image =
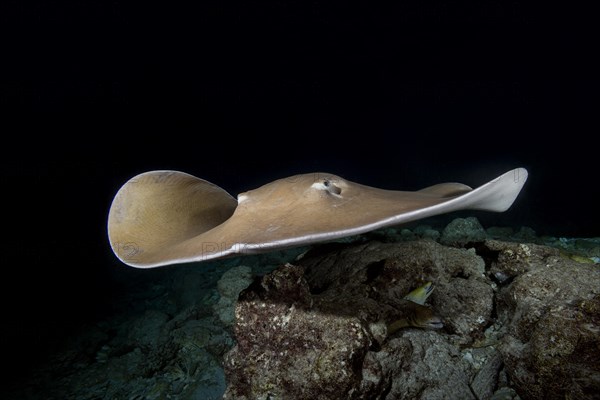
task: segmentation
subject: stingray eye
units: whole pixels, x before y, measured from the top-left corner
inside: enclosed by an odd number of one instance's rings
[[[320,191],[329,193],[336,196],[340,196],[341,194],[341,188],[335,185],[335,184],[332,180],[328,179],[321,179],[312,184],[311,187]]]
[[[325,179],[323,182],[324,189],[330,193],[332,194],[339,195],[341,194],[341,189],[334,184],[329,180]]]

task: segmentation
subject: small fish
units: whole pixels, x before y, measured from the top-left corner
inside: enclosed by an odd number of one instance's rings
[[[415,327],[427,329],[440,329],[444,326],[441,318],[435,315],[432,309],[424,305],[425,302],[433,291],[434,287],[431,282],[427,282],[426,284],[412,291],[404,297],[404,301],[399,309],[403,313],[402,317],[396,320],[387,326],[387,332],[389,336],[400,329],[407,327]]]
[[[560,254],[564,257],[580,263],[592,264],[597,263],[600,261],[598,257],[589,257],[583,256],[565,251],[566,250],[560,250]]]
[[[423,305],[429,296],[430,296],[434,289],[432,282],[427,282],[422,286],[415,289],[405,296],[404,299],[411,301],[418,304]]]

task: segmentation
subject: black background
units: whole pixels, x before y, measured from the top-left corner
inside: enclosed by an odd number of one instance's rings
[[[586,10],[531,6],[522,2],[477,2],[468,6],[445,2],[352,5],[346,2],[292,1],[267,2],[138,2],[85,0],[76,2],[2,2],[3,53],[0,101],[2,108],[2,163],[4,227],[3,298],[5,324],[35,346],[60,328],[96,319],[113,294],[114,275],[126,268],[111,254],[106,237],[106,218],[112,197],[127,178],[151,169],[179,169],[218,184],[234,195],[287,175],[317,171],[333,172],[355,182],[392,189],[413,190],[443,181],[459,181],[475,187],[518,165],[528,169],[531,177],[510,212],[485,217],[484,224],[530,226],[540,234],[559,236],[598,236],[597,71],[593,65],[595,49]]]

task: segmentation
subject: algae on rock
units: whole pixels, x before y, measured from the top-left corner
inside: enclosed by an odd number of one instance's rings
[[[237,344],[225,357],[225,368],[228,384],[225,399],[236,400],[255,398],[384,399],[406,398],[425,399],[463,398],[468,399],[497,399],[518,394],[525,400],[572,397],[586,398],[600,390],[599,368],[600,272],[595,265],[577,263],[559,256],[557,249],[537,245],[486,240],[479,241],[470,249],[443,246],[430,239],[396,243],[325,244],[310,251],[293,265],[287,264],[256,281],[241,294],[237,304],[234,328]],[[440,332],[408,328],[389,335],[378,327],[380,321],[394,319],[404,295],[429,280],[436,285],[430,304],[446,325]]]

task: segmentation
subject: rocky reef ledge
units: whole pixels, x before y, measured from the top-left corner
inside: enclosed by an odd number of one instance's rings
[[[225,399],[510,399],[514,398],[535,399],[594,398],[600,391],[600,268],[595,264],[577,262],[561,255],[558,249],[544,246],[485,239],[460,248],[441,245],[430,238],[398,243],[369,242],[349,245],[333,244],[316,247],[295,262],[284,265],[256,281],[240,295],[236,308],[235,336],[238,344],[225,355],[225,370],[228,383]],[[434,282],[435,290],[428,302],[445,323],[442,330],[407,328],[388,335],[385,327],[403,305],[399,299],[425,282]]]
[[[335,243],[258,256],[250,256],[199,265],[192,264],[151,271],[118,267],[116,279],[122,288],[114,298],[114,312],[65,335],[64,343],[15,381],[2,386],[0,397],[20,399],[123,399],[136,400],[171,399],[284,400],[305,399],[493,399],[600,399],[600,239],[538,237],[530,228],[483,228],[475,218],[458,219],[439,229],[426,226],[379,231]],[[436,329],[417,328],[405,295],[429,282],[435,287],[423,307],[441,319],[444,327]],[[409,327],[395,328],[408,315]]]

